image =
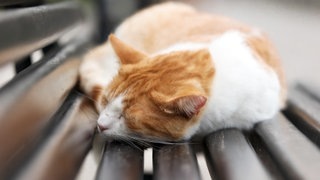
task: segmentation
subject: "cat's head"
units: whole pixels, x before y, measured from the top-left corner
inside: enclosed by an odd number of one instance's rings
[[[114,36],[110,36],[109,40],[121,63],[118,74],[113,80],[109,86],[105,88],[102,92],[100,104],[101,108],[100,116],[98,120],[98,127],[103,134],[114,136],[127,136],[138,137],[168,141],[175,141],[188,139],[195,133],[199,125],[199,117],[205,107],[209,92],[210,83],[214,73],[211,62],[209,52],[206,50],[171,52],[166,54],[149,56],[129,46],[118,39]]]

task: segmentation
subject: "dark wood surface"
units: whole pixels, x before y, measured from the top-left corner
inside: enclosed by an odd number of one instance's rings
[[[241,131],[234,129],[225,130],[216,132],[210,135],[207,139],[205,144],[208,152],[207,155],[207,160],[211,167],[211,175],[215,176],[219,179],[223,179],[246,180],[256,180],[271,179],[271,177],[265,169],[259,160],[253,149],[244,136]]]
[[[75,178],[83,160],[88,151],[91,146],[91,142],[96,124],[95,120],[90,115],[93,110],[89,103],[79,96],[79,94],[75,91],[73,91],[66,99],[63,104],[51,119],[49,124],[43,131],[37,144],[29,154],[27,159],[24,161],[20,161],[18,166],[15,166],[15,170],[22,170],[21,172],[12,174],[18,179],[47,180],[67,180]]]
[[[102,159],[99,166],[98,171],[96,175],[96,180],[114,179],[121,180],[138,180],[142,179],[143,175],[143,150],[134,146],[121,142],[113,141],[106,144]]]
[[[199,169],[194,152],[193,151],[189,144],[185,144],[167,145],[160,147],[155,148],[153,152],[154,176],[153,178],[156,180],[165,180],[169,179],[184,180],[201,180],[200,176]]]
[[[68,93],[74,86],[77,80],[77,69],[80,63],[78,57],[88,47],[88,42],[76,41],[57,51],[47,55],[44,59],[20,73],[16,77],[0,90],[0,145],[1,143],[0,153],[0,174],[8,169],[12,169],[15,164],[19,162],[21,158],[25,157],[31,144],[41,135],[42,131],[50,122],[50,118],[64,100]]]
[[[319,169],[320,167],[320,155],[319,150],[315,144],[314,144],[296,128],[282,115],[279,115],[278,117],[270,121],[266,121],[257,125],[256,131],[266,145],[274,160],[285,175],[289,179],[315,179],[313,180],[319,179],[320,175]]]
[[[0,6],[4,6],[15,5],[26,5],[36,3],[40,1],[43,1],[41,0],[0,0]]]
[[[315,143],[320,147],[320,101],[318,100],[320,97],[314,94],[305,87],[301,85],[299,85],[290,90],[290,96],[287,109],[284,112],[285,114],[290,120],[300,130],[306,135]]]
[[[11,61],[17,60],[38,49],[58,39],[61,35],[77,25],[82,21],[81,11],[77,5],[71,2],[65,2],[56,4],[38,6],[34,7],[5,10],[1,12],[0,21],[0,64],[2,64]]]

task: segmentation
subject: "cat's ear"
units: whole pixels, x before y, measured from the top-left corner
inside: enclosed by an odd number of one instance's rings
[[[109,41],[122,64],[133,64],[138,62],[147,57],[147,55],[140,51],[135,49],[127,44],[126,44],[116,37],[116,36],[112,34],[110,35],[109,36]]]
[[[168,98],[161,94],[155,92],[153,93],[152,94],[153,98],[157,101],[160,108],[160,109],[166,113],[171,114],[176,114],[184,116],[188,118],[191,118],[199,113],[201,109],[205,106],[207,99],[205,96],[201,95],[187,95],[173,98],[169,100],[168,99]]]
[[[199,113],[202,107],[206,104],[207,98],[201,95],[191,95],[187,96],[179,97],[175,99],[174,99],[169,102],[168,103],[169,106],[168,107],[172,109],[178,113],[190,118]]]

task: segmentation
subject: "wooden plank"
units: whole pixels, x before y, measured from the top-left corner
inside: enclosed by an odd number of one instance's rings
[[[207,162],[211,167],[210,172],[212,177],[216,177],[219,179],[245,180],[256,180],[271,179],[270,175],[265,169],[259,160],[253,149],[244,136],[241,131],[234,129],[228,129],[213,133],[206,139],[207,155]]]
[[[277,163],[284,174],[288,179],[303,179],[314,180],[319,179],[320,175],[319,168],[320,170],[320,152],[318,148],[306,137],[287,120],[283,115],[279,115],[278,117],[272,120],[263,122],[257,125],[255,130],[264,142],[272,156],[275,162]]]
[[[7,63],[5,62],[16,60],[58,39],[63,34],[81,22],[81,13],[78,6],[75,3],[69,2],[62,3],[25,8],[2,11],[0,17],[0,58],[0,64]]]
[[[285,176],[283,174],[279,169],[277,166],[277,165],[273,160],[273,158],[268,151],[268,150],[265,145],[261,139],[254,131],[250,131],[246,136],[256,153],[259,159],[262,163],[265,168],[269,173],[271,177],[271,179],[280,180],[286,180]]]
[[[39,180],[74,179],[86,154],[91,146],[91,142],[96,124],[96,120],[87,114],[93,113],[93,106],[89,106],[87,102],[80,98],[77,92],[73,91],[68,97],[63,104],[51,119],[50,122],[41,135],[36,146],[32,150],[25,161],[20,161],[18,166],[15,167],[16,170],[21,170],[21,172],[14,172],[11,177],[6,179],[19,179],[23,180],[26,179]]]
[[[295,87],[295,89],[302,91],[309,95],[311,97],[319,102],[320,102],[320,86],[317,84],[303,83],[298,82]]]
[[[306,135],[316,144],[320,147],[320,101],[317,100],[318,97],[310,91],[305,87],[301,85],[299,85],[292,89],[291,88],[289,99],[288,106],[284,113],[294,125]]]
[[[70,90],[76,84],[77,78],[77,71],[80,61],[77,57],[88,48],[88,43],[84,41],[76,41],[63,48],[56,54],[52,54],[47,56],[41,61],[20,73],[16,77],[0,90],[0,142],[1,146],[0,151],[0,175],[13,167],[20,162],[20,159],[26,156],[30,148],[29,144],[31,144],[41,135],[42,131],[50,122],[50,118],[63,101]]]
[[[35,3],[40,1],[42,0],[0,0],[0,6],[4,6],[13,5],[24,4],[22,5],[26,4]]]
[[[96,177],[97,180],[113,179],[122,180],[138,180],[142,179],[143,175],[143,150],[132,146],[122,142],[113,141],[107,143],[105,147],[104,153],[102,159],[100,163]]]
[[[153,153],[154,175],[153,179],[158,180],[178,179],[185,180],[201,180],[199,170],[195,156],[193,151],[189,144],[178,144],[176,145],[166,145],[159,148],[154,149]]]

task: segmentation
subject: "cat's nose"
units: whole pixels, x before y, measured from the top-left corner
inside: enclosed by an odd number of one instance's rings
[[[100,124],[97,124],[97,128],[99,132],[100,132],[104,131],[108,129],[108,127]]]

